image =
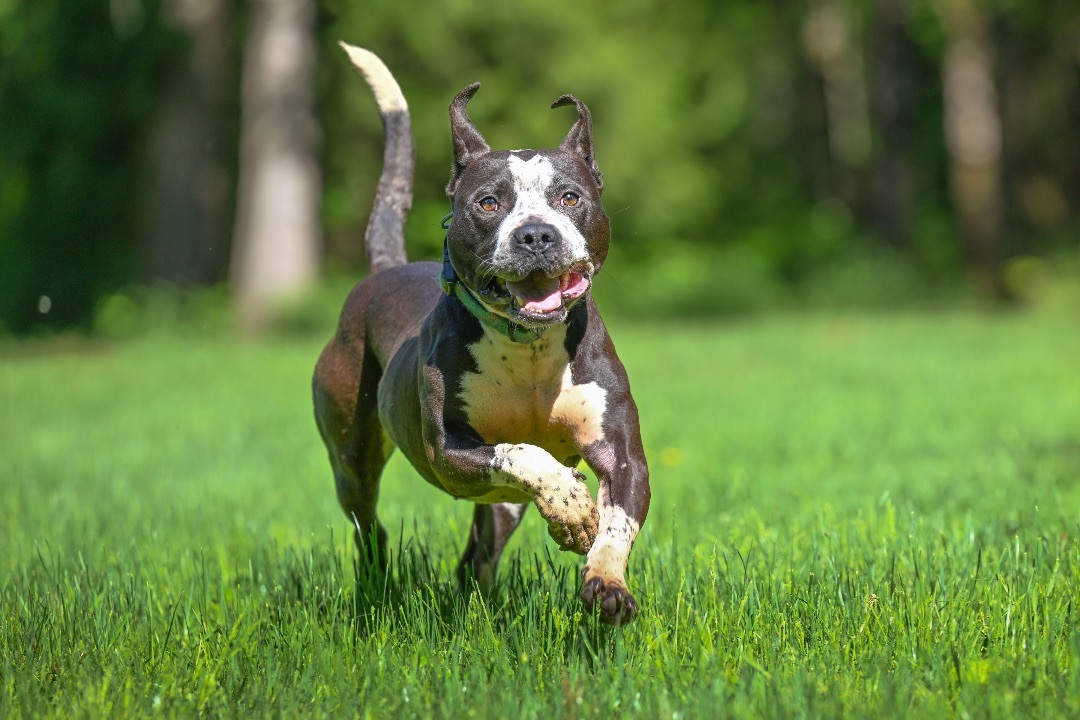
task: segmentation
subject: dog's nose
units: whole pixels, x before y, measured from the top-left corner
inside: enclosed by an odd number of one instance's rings
[[[555,227],[546,223],[533,222],[522,225],[513,232],[513,241],[516,246],[536,252],[541,252],[558,239],[559,235]]]

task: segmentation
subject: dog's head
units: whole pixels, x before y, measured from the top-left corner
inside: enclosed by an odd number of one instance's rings
[[[447,192],[452,202],[453,215],[447,236],[450,259],[457,275],[490,309],[525,327],[542,327],[564,321],[569,307],[586,293],[606,257],[610,240],[610,222],[601,204],[602,176],[595,162],[589,109],[573,95],[560,96],[551,106],[576,105],[578,119],[557,149],[492,151],[465,111],[468,102],[480,86],[474,83],[456,96],[449,109],[455,156]]]

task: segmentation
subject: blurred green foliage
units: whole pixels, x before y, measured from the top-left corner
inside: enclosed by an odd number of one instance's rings
[[[410,103],[418,147],[416,197],[407,232],[410,258],[438,258],[450,155],[447,104],[470,81],[484,83],[469,112],[494,148],[557,145],[573,121],[571,110],[547,110],[553,97],[572,91],[592,108],[599,164],[606,176],[605,205],[613,220],[613,255],[597,291],[638,312],[706,315],[743,312],[784,302],[834,301],[892,304],[965,284],[966,262],[948,187],[948,155],[943,132],[942,62],[948,41],[941,0],[819,0],[802,3],[682,0],[666,4],[588,0],[557,8],[539,0],[511,3],[323,0],[319,3],[317,99],[323,132],[325,250],[328,266],[359,276],[364,268],[362,237],[381,163],[382,133],[372,96],[335,44],[341,39],[373,49],[392,67]],[[0,329],[23,333],[42,325],[92,327],[96,308],[119,291],[138,302],[138,286],[156,282],[146,260],[152,155],[146,137],[164,112],[162,81],[186,60],[192,43],[164,20],[162,0],[0,0]],[[988,23],[1003,131],[1001,260],[1073,253],[1080,225],[1080,71],[1080,6],[1072,0],[972,0]],[[866,144],[831,137],[827,84],[814,57],[811,15],[825,5],[840,15],[865,114]],[[248,4],[231,15],[232,61],[239,62]],[[223,157],[235,164],[235,137]]]
[[[775,52],[797,30],[802,8],[783,9],[770,3],[718,4],[688,1],[664,11],[642,2],[576,4],[571,18],[552,12],[548,3],[536,1],[496,6],[451,2],[439,14],[401,8],[381,16],[350,2],[325,2],[323,79],[326,108],[327,232],[348,235],[342,245],[357,246],[378,164],[378,119],[368,93],[332,43],[339,37],[376,49],[397,73],[411,104],[418,141],[417,200],[409,235],[412,255],[434,257],[441,242],[437,224],[448,206],[442,192],[449,164],[449,135],[445,108],[454,92],[475,79],[484,85],[469,111],[494,148],[556,146],[573,121],[569,111],[548,111],[548,102],[569,91],[587,101],[593,113],[599,164],[606,175],[605,204],[613,220],[616,249],[629,263],[684,257],[685,269],[736,264],[735,274],[760,275],[760,269],[802,268],[804,258],[826,258],[848,245],[854,229],[848,213],[845,222],[806,223],[816,203],[807,194],[797,155],[816,152],[798,139],[803,121],[812,128],[821,118],[793,118],[799,54]],[[697,287],[709,277],[686,278],[681,270],[660,295],[679,294],[680,286]]]
[[[904,2],[905,13],[888,28],[884,3],[839,0],[871,96],[887,80],[897,85],[878,105],[905,104],[900,152],[910,174],[909,189],[890,173],[886,132],[873,96],[867,112],[872,132],[870,154],[860,166],[846,167],[829,147],[825,90],[805,47],[807,16],[819,3],[719,3],[691,0],[671,4],[579,2],[565,15],[538,0],[494,6],[459,0],[433,11],[415,0],[374,8],[338,0],[322,3],[320,94],[325,122],[326,217],[329,256],[351,266],[361,265],[361,237],[380,164],[380,128],[371,95],[340,56],[338,38],[369,47],[382,55],[398,77],[411,104],[418,144],[416,199],[408,233],[411,257],[438,258],[449,150],[446,105],[456,90],[475,79],[484,83],[469,112],[494,148],[549,146],[558,143],[572,118],[545,109],[547,101],[566,91],[580,95],[592,108],[600,168],[606,173],[605,205],[613,221],[613,260],[597,291],[641,312],[705,315],[735,313],[783,302],[812,301],[891,304],[952,292],[964,283],[965,258],[952,215],[942,115],[941,64],[946,37],[940,1]],[[1080,8],[1058,0],[976,2],[992,23],[992,42],[997,48],[1005,131],[1006,225],[999,256],[1053,255],[1075,245],[1078,215],[1074,203],[1040,215],[1040,201],[1080,194],[1080,142],[1067,127],[1080,117],[1077,41],[1080,36]],[[901,221],[880,218],[881,196],[910,194]],[[890,31],[902,48],[890,54],[880,49]],[[1015,105],[1039,103],[1037,121]],[[1025,191],[1033,182],[1044,182],[1042,198]]]
[[[0,287],[0,329],[24,331],[44,320],[59,327],[86,322],[100,296],[140,279],[140,248],[144,238],[139,186],[145,167],[141,161],[146,135],[156,112],[156,81],[169,63],[182,55],[181,39],[167,32],[159,22],[159,0],[128,3],[79,0],[0,0]]]

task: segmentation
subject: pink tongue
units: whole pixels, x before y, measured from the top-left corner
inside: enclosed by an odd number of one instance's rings
[[[520,281],[507,281],[506,285],[511,294],[516,298],[524,310],[537,313],[547,313],[559,309],[562,304],[562,294],[560,290],[560,277],[549,278],[541,272],[537,272]]]

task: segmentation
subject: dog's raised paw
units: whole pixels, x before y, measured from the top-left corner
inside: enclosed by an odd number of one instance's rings
[[[634,619],[639,611],[639,606],[623,582],[614,580],[606,580],[599,575],[591,572],[588,565],[582,571],[583,586],[580,595],[587,611],[592,612],[598,608],[601,620],[605,623],[617,626],[626,625]]]
[[[588,553],[594,542],[597,534],[598,520],[598,513],[594,510],[592,515],[587,518],[581,524],[572,525],[556,522],[549,522],[548,527],[549,536],[553,539],[562,551],[568,551],[583,555]]]
[[[562,550],[585,554],[591,549],[599,530],[599,513],[586,485],[581,481],[584,476],[575,470],[563,469],[563,477],[561,481],[541,490],[535,501],[538,509],[547,522],[549,534]]]

